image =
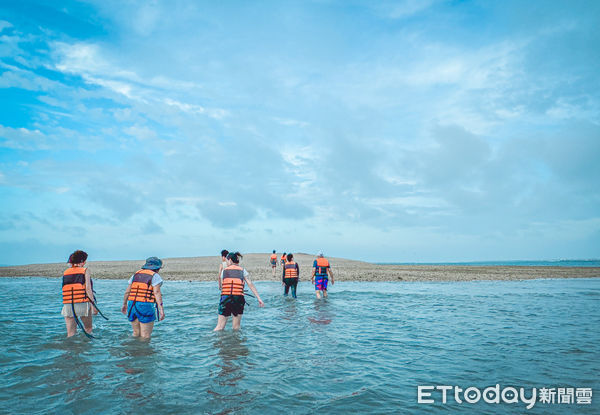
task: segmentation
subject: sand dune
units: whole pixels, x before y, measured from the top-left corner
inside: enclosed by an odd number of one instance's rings
[[[480,266],[380,265],[340,258],[329,258],[335,279],[341,281],[457,281],[480,280],[513,280],[543,278],[600,278],[600,268],[578,267],[489,266]],[[216,279],[220,258],[213,256],[208,257],[166,258],[160,274],[165,280],[184,280],[207,281]],[[130,276],[144,264],[144,259],[125,261],[90,261],[87,265],[91,272],[93,278],[110,279],[124,279]],[[20,266],[0,267],[0,277],[20,277],[27,276],[60,277],[68,265],[64,263],[54,263],[50,264],[35,264]],[[241,265],[247,269],[253,280],[281,280],[281,266],[276,267],[276,278],[272,277],[271,268],[268,262],[270,254],[245,254]],[[293,254],[300,267],[300,280],[310,280],[314,256],[305,254]]]

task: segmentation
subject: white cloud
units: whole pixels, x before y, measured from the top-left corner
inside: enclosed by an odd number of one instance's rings
[[[273,121],[274,120],[280,124],[285,126],[300,127],[305,127],[309,126],[309,123],[292,119],[273,117]]]
[[[404,196],[400,197],[380,198],[374,198],[362,199],[362,202],[368,205],[379,207],[392,206],[422,208],[449,208],[450,206],[446,201],[438,197],[432,196]]]
[[[63,87],[61,83],[42,77],[31,71],[22,69],[13,65],[10,65],[0,61],[0,68],[6,69],[0,76],[0,88],[19,88],[32,91],[48,91]]]
[[[217,119],[221,119],[229,115],[228,111],[220,109],[208,109],[198,105],[184,103],[170,98],[165,98],[161,101],[169,106],[174,107],[184,112],[191,114],[205,114],[213,118]]]
[[[181,95],[188,95],[195,89],[202,88],[196,83],[176,80],[160,75],[144,78],[132,70],[124,69],[112,62],[106,56],[100,45],[84,43],[68,44],[57,42],[53,44],[57,61],[55,68],[62,72],[81,76],[87,83],[99,86],[123,96],[132,101],[150,105],[161,105],[174,108],[191,115],[202,115],[219,120],[229,116],[229,111],[218,108],[209,108],[196,104],[192,104],[175,99],[168,96],[174,93]]]
[[[128,134],[140,140],[148,140],[148,139],[152,140],[158,137],[155,131],[145,126],[135,125],[125,129],[124,131]]]
[[[0,20],[0,33],[6,29],[13,27],[13,26],[10,22],[2,20]]]
[[[302,189],[302,188],[306,188],[317,179],[318,175],[313,166],[318,165],[324,161],[322,155],[313,148],[309,146],[298,147],[288,146],[285,149],[280,151],[281,156],[286,163],[286,170],[294,175],[298,180],[295,185]]]
[[[14,128],[2,126],[0,124],[0,147],[24,150],[45,150],[50,148],[47,142],[47,136],[38,130],[32,130],[24,128]]]

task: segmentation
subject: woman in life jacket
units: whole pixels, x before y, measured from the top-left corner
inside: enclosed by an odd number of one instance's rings
[[[124,297],[121,312],[126,315],[131,323],[134,337],[150,338],[156,320],[162,321],[165,317],[161,287],[163,281],[158,272],[163,267],[163,263],[158,257],[150,257],[142,267],[129,279],[127,288]]]
[[[217,276],[218,286],[220,291],[222,287],[222,283],[221,276],[222,272],[228,265],[227,260],[227,256],[229,253],[229,251],[225,250],[225,249],[221,251],[221,262]]]
[[[284,285],[284,296],[288,296],[288,293],[291,287],[292,298],[296,298],[296,292],[297,286],[299,279],[299,266],[293,259],[293,254],[289,253],[286,258],[287,260],[283,268],[282,281],[282,285]]]
[[[246,270],[238,265],[242,255],[238,252],[230,252],[227,256],[227,260],[228,266],[221,272],[221,296],[218,311],[218,321],[214,331],[219,331],[224,329],[229,316],[233,315],[233,329],[236,330],[240,329],[242,316],[245,303],[244,290],[246,282],[258,301],[260,308],[265,306],[259,295]]]
[[[61,313],[65,318],[67,333],[67,338],[76,334],[78,325],[89,335],[92,331],[92,316],[98,313],[97,309],[92,305],[93,296],[93,286],[89,270],[85,266],[87,260],[88,254],[82,250],[77,250],[70,255],[68,262],[71,266],[63,273],[62,284],[63,307]],[[82,323],[77,319],[80,318]]]

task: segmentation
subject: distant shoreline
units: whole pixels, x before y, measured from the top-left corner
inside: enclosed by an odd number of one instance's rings
[[[521,280],[551,278],[600,278],[600,267],[583,266],[579,267],[560,266],[490,265],[427,265],[423,264],[397,265],[376,264],[340,258],[329,258],[335,281],[464,281],[487,280]],[[159,273],[166,280],[195,281],[216,281],[220,259],[216,255],[208,257],[174,258],[164,258],[165,267]],[[90,261],[87,265],[94,279],[127,279],[144,264],[144,260],[130,260],[128,261]],[[50,264],[36,264],[17,266],[0,267],[0,277],[60,277],[68,265],[64,262]],[[244,255],[241,266],[246,267],[253,281],[281,281],[281,266],[277,266],[274,278],[268,261],[270,254],[261,254],[253,253]],[[314,256],[305,254],[294,254],[295,260],[300,265],[300,281],[310,280]]]

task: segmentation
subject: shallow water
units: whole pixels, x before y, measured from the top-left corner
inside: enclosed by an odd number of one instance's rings
[[[232,332],[229,323],[225,332],[214,334],[218,296],[215,282],[166,282],[163,287],[166,320],[156,325],[150,344],[130,337],[130,325],[119,311],[126,281],[95,280],[100,308],[111,320],[94,319],[96,340],[89,340],[81,334],[66,340],[64,320],[60,315],[60,280],[39,278],[4,278],[0,280],[0,410],[9,413],[139,413],[149,409],[161,414],[234,413],[448,413],[460,409],[462,413],[599,413],[599,395],[592,397],[592,405],[537,404],[528,412],[523,404],[455,403],[453,399],[442,405],[440,393],[434,393],[435,404],[417,404],[417,385],[452,385],[483,388],[493,385],[524,387],[529,397],[532,387],[588,387],[598,394],[600,361],[600,279],[417,283],[340,282],[332,287],[329,300],[316,302],[310,284],[300,283],[298,300],[281,297],[281,286],[272,282],[255,283],[267,306],[261,310],[250,297],[240,332]]]

